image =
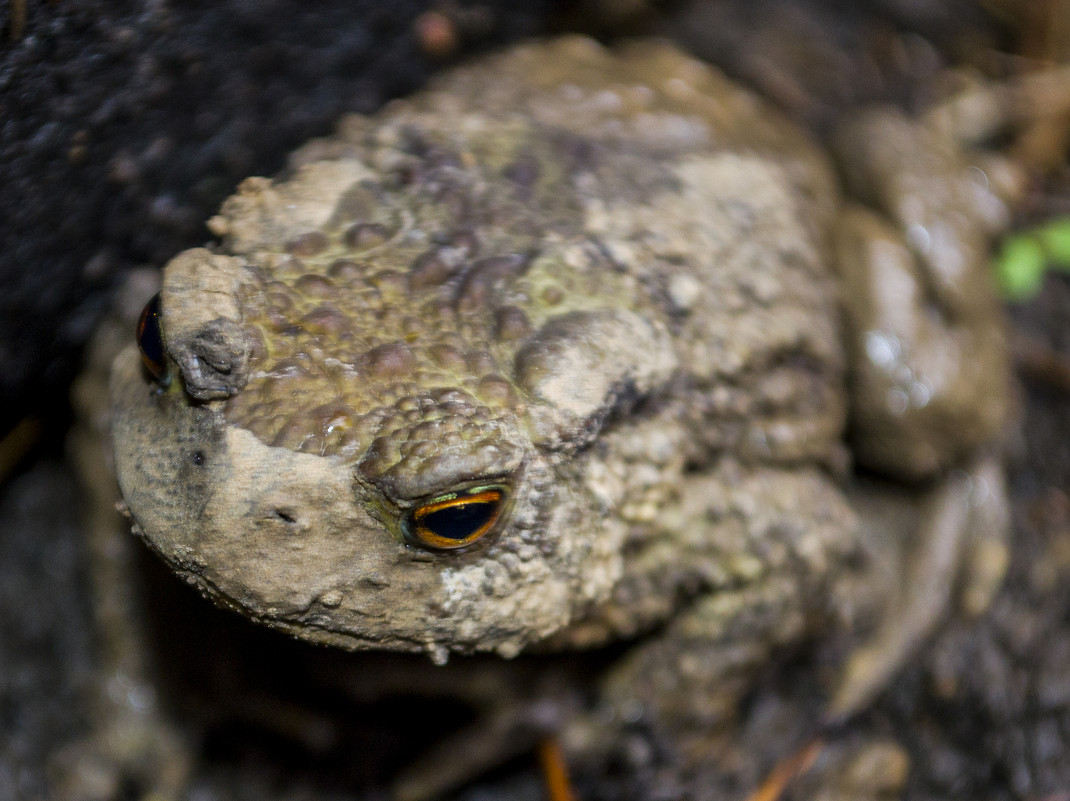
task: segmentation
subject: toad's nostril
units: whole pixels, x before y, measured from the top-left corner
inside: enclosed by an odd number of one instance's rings
[[[298,522],[298,517],[292,510],[275,508],[270,511],[270,516],[289,525],[296,525]]]

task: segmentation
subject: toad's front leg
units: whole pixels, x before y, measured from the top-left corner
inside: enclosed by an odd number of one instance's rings
[[[58,751],[52,763],[54,797],[63,801],[104,801],[132,791],[137,797],[164,800],[181,798],[192,767],[192,746],[176,724],[166,718],[156,683],[137,579],[137,543],[129,534],[129,525],[117,511],[119,499],[108,447],[107,375],[114,355],[127,344],[143,300],[154,292],[159,280],[155,273],[148,271],[133,274],[116,299],[114,314],[98,330],[88,351],[86,369],[74,390],[74,404],[80,416],[67,444],[79,472],[86,508],[83,519],[86,530],[98,665],[89,700],[91,729],[83,738]]]
[[[725,460],[710,474],[692,476],[682,488],[682,504],[658,520],[688,534],[675,561],[656,568],[658,532],[646,531],[645,569],[624,580],[619,593],[641,592],[628,586],[645,582],[675,595],[682,608],[672,619],[635,645],[606,676],[595,713],[566,730],[563,742],[578,766],[605,761],[627,776],[624,796],[712,798],[730,790],[734,796],[755,785],[777,757],[790,753],[799,743],[787,728],[763,745],[760,754],[748,753],[739,733],[747,726],[742,703],[759,685],[759,677],[804,638],[837,629],[839,611],[833,586],[857,567],[856,519],[836,484],[817,469],[787,470],[745,466]]]

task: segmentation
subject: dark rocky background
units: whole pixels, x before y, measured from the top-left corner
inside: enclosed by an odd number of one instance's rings
[[[61,449],[69,418],[67,393],[81,350],[110,290],[132,266],[161,264],[175,252],[209,239],[203,223],[243,177],[277,172],[289,151],[311,136],[325,134],[344,111],[370,111],[421,84],[432,71],[478,49],[563,27],[600,33],[675,32],[699,52],[769,95],[819,134],[843,106],[880,97],[910,108],[930,98],[935,78],[947,63],[968,63],[998,77],[1024,59],[1069,57],[1049,42],[1041,10],[1070,19],[1065,3],[847,1],[678,3],[488,2],[233,0],[210,2],[151,0],[10,0],[0,5],[0,431],[11,431],[0,447],[0,653],[0,799],[49,799],[48,756],[87,725],[85,698],[94,660],[78,491]],[[953,620],[859,724],[904,742],[913,758],[908,798],[1070,799],[1070,459],[1070,280],[1050,275],[1040,296],[1011,308],[1021,382],[1023,419],[1012,438],[1011,473],[1015,502],[1014,556],[1007,582],[989,614],[977,622]],[[220,768],[199,785],[197,798],[354,798],[339,786],[315,789],[272,773],[254,761],[245,771]],[[1021,213],[1023,223],[1070,212],[1066,145],[1033,186]],[[540,796],[529,767],[520,765],[507,793],[516,798]]]
[[[325,0],[230,0],[226,2],[150,2],[87,0],[54,3],[22,0],[28,15],[18,31],[11,30],[15,3],[6,3],[6,36],[0,45],[0,345],[0,420],[7,428],[28,410],[61,410],[82,342],[101,312],[106,289],[131,265],[163,263],[180,250],[208,240],[204,222],[244,176],[278,172],[288,152],[312,136],[326,134],[344,111],[371,112],[392,97],[415,90],[436,64],[421,52],[414,20],[431,5],[424,0],[329,2]],[[547,3],[525,3],[506,13],[507,2],[483,4],[472,13],[473,43],[484,47],[543,30]]]

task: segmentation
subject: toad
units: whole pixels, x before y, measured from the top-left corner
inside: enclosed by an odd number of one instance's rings
[[[705,772],[726,766],[741,703],[762,667],[791,644],[868,618],[875,645],[859,649],[829,700],[830,720],[861,708],[946,609],[952,580],[968,564],[967,596],[982,609],[1001,572],[1001,476],[990,458],[1006,417],[1008,373],[997,305],[977,269],[1000,202],[936,136],[889,111],[861,116],[841,137],[848,181],[865,191],[869,209],[843,204],[825,154],[756,97],[666,44],[641,41],[610,51],[582,38],[517,46],[443,75],[429,89],[369,117],[347,116],[334,136],[303,146],[280,179],[247,179],[210,223],[218,244],[181,253],[165,267],[161,291],[141,316],[138,342],[116,360],[110,389],[115,468],[133,530],[180,576],[221,606],[299,639],[340,649],[422,653],[442,672],[479,653],[508,666],[521,654],[609,653],[579,698],[542,716],[573,764],[604,765],[637,722],[682,787],[699,787]],[[913,482],[923,500],[912,560],[895,561],[907,543],[860,521],[846,489],[855,463]],[[399,797],[432,798],[473,771],[464,748],[397,781]],[[898,581],[874,581],[872,564],[889,553]],[[984,534],[971,548],[962,531]]]

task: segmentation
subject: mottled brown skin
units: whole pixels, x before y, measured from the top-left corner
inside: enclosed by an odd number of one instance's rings
[[[832,187],[818,155],[750,97],[669,48],[639,44],[618,60],[583,40],[516,51],[489,69],[458,72],[429,94],[389,109],[377,120],[350,119],[336,139],[315,143],[295,157],[293,176],[286,184],[250,179],[213,222],[223,249],[183,253],[166,270],[162,299],[164,338],[175,379],[160,395],[149,392],[133,353],[118,367],[116,444],[124,496],[143,536],[174,566],[223,602],[307,638],[352,647],[515,652],[528,645],[581,630],[584,644],[635,633],[672,615],[678,597],[742,582],[750,548],[764,548],[778,508],[795,518],[793,496],[822,498],[827,527],[786,525],[782,547],[810,549],[817,576],[850,547],[850,516],[818,466],[840,460],[844,374],[821,223],[833,208]],[[491,481],[511,487],[511,508],[501,528],[466,554],[428,554],[402,541],[398,517],[416,501],[460,486]],[[768,497],[731,534],[754,543],[717,543],[716,526],[697,525],[728,484],[752,482]],[[663,585],[645,606],[616,618],[612,593],[655,580]]]
[[[448,74],[422,95],[392,104],[375,118],[347,117],[336,136],[306,145],[281,180],[248,179],[211,223],[221,246],[185,252],[167,265],[161,302],[170,384],[158,390],[131,348],[115,364],[112,386],[117,473],[135,529],[174,569],[215,601],[303,639],[347,648],[424,651],[441,664],[451,653],[587,648],[642,635],[607,676],[601,694],[610,709],[642,709],[645,720],[697,764],[769,653],[836,617],[830,600],[859,550],[859,527],[838,483],[849,460],[843,444],[847,381],[829,242],[839,200],[822,154],[757,99],[665,44],[636,43],[611,53],[584,39],[567,39],[521,47]],[[506,488],[509,502],[489,534],[460,552],[429,552],[405,537],[404,515],[442,493],[486,485]],[[569,732],[572,751],[597,750],[596,725]]]
[[[921,124],[890,108],[871,108],[842,123],[836,148],[852,196],[867,201],[869,208],[856,204],[841,210],[837,227],[837,252],[847,304],[845,318],[850,361],[853,367],[852,406],[855,458],[886,473],[916,481],[962,463],[1001,435],[1011,396],[1005,330],[1000,323],[1002,312],[985,270],[993,236],[1009,224],[1009,209],[998,188],[1002,166],[965,152],[933,126]]]

